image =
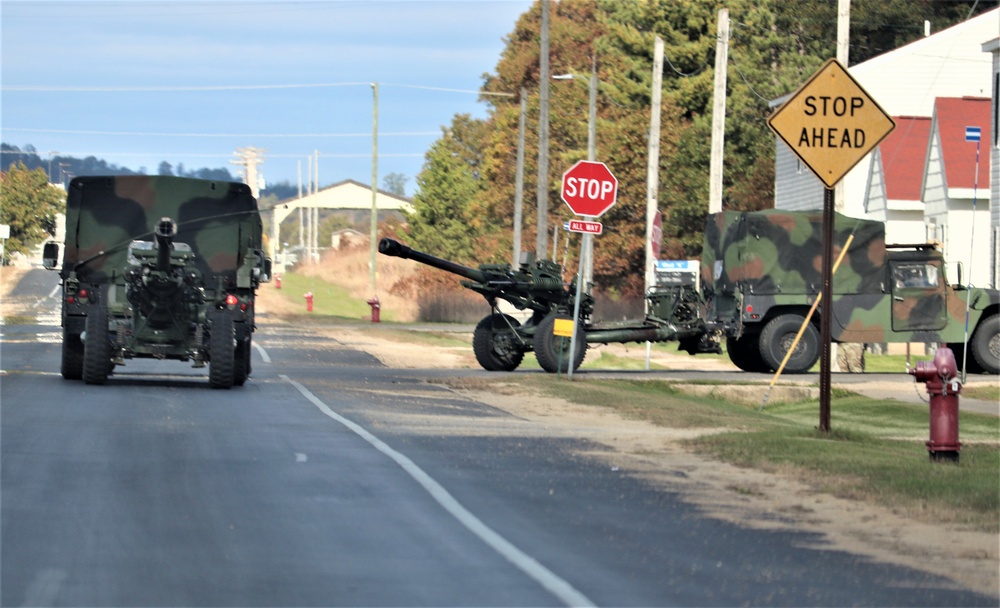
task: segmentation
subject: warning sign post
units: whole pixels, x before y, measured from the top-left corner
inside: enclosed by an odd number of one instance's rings
[[[817,176],[825,184],[823,218],[822,284],[821,302],[825,308],[832,300],[832,280],[834,187],[852,168],[895,128],[894,121],[857,82],[839,61],[831,58],[768,119],[768,125],[777,135]],[[821,311],[820,410],[819,428],[826,433],[830,430],[831,315]]]

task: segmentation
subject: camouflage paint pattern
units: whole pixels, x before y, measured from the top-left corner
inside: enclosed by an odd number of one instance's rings
[[[237,287],[238,269],[255,261],[245,259],[249,250],[262,248],[262,229],[256,201],[246,184],[201,180],[168,176],[75,177],[70,184],[67,200],[66,229],[67,233],[63,269],[63,277],[74,271],[81,282],[97,283],[116,282],[127,266],[127,247],[132,240],[152,241],[155,224],[165,216],[177,223],[177,234],[173,242],[188,244],[196,256],[196,265],[208,285],[215,285],[220,279],[224,286]]]
[[[853,239],[833,279],[833,308],[832,339],[843,342],[961,342],[965,335],[966,297],[973,296],[969,312],[970,334],[982,316],[996,314],[1000,300],[997,290],[976,288],[968,291],[947,285],[942,254],[931,247],[899,249],[886,246],[883,223],[834,214],[834,260],[853,233]],[[708,305],[708,320],[721,324],[737,334],[754,331],[767,320],[784,311],[804,314],[822,290],[822,212],[759,211],[755,212],[721,212],[708,216],[701,267],[702,286]],[[919,274],[922,280],[914,284],[899,279]]]

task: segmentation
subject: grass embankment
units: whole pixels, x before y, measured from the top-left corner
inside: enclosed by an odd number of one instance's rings
[[[930,461],[924,442],[928,435],[927,410],[899,402],[873,400],[837,389],[831,400],[831,432],[818,432],[819,402],[773,404],[764,409],[688,395],[672,383],[660,381],[619,381],[555,382],[548,376],[520,379],[528,385],[573,402],[611,408],[622,415],[674,428],[728,428],[734,430],[684,441],[691,449],[733,464],[792,475],[818,489],[841,497],[872,502],[925,521],[958,523],[992,533],[1000,532],[1000,419],[994,416],[962,412],[959,423],[962,446],[959,465]]]
[[[686,394],[673,383],[653,380],[568,382],[554,375],[503,375],[496,380],[578,403],[610,408],[624,416],[674,428],[729,428],[730,432],[710,434],[684,442],[693,450],[730,463],[794,476],[818,489],[841,497],[875,503],[924,521],[957,523],[992,533],[1000,532],[1000,417],[963,412],[960,417],[961,464],[931,462],[927,453],[928,422],[926,409],[894,401],[878,401],[835,389],[831,405],[831,432],[818,432],[818,402],[772,404],[764,409]],[[320,279],[286,274],[282,281],[289,286],[283,294],[304,309],[304,302],[297,301],[306,290],[315,293],[314,317],[360,319],[370,314],[365,302]],[[380,336],[442,347],[468,343],[446,332],[416,332],[380,327]],[[644,359],[593,352],[584,366],[605,369],[643,369]],[[905,372],[905,355],[867,356],[868,371]],[[996,399],[996,387],[985,386],[966,389],[966,397]],[[653,344],[655,350],[676,351],[676,343]],[[494,383],[491,379],[469,382],[487,389]],[[529,352],[521,366],[538,367]],[[926,357],[911,357],[911,364]]]

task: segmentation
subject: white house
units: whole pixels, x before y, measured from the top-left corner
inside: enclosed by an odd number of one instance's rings
[[[995,9],[947,29],[849,68],[852,75],[878,104],[891,116],[932,116],[935,99],[939,97],[990,96],[995,73],[990,56],[983,52],[983,42],[996,38],[1000,28],[1000,9]],[[791,210],[815,210],[822,209],[824,186],[781,141],[776,138],[775,208]],[[871,162],[867,157],[857,164],[843,179],[844,188],[843,213],[853,217],[865,217],[864,207]]]
[[[881,221],[886,224],[886,243],[914,244],[927,242],[924,218],[924,204],[921,199],[921,186],[926,159],[931,123],[931,117],[894,117],[896,127],[871,154],[871,164],[864,202],[865,218]]]
[[[988,148],[991,152],[991,159],[990,182],[991,188],[990,199],[991,253],[990,257],[992,286],[1000,289],[1000,36],[983,44],[982,51],[992,54],[992,98]],[[983,132],[983,145],[987,144],[987,133]]]
[[[921,190],[928,239],[942,242],[945,258],[949,265],[949,279],[956,280],[959,276],[950,270],[960,262],[962,268],[961,282],[979,286],[989,286],[991,269],[988,253],[991,239],[990,220],[990,147],[988,135],[990,123],[990,98],[937,98],[932,116]],[[978,127],[987,141],[972,142],[967,135],[968,127]]]

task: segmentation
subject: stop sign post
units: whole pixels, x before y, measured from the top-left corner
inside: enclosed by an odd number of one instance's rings
[[[616,203],[618,181],[604,163],[580,160],[562,175],[561,198],[576,215],[592,218],[600,217]],[[578,267],[576,291],[573,316],[573,324],[579,322],[579,313],[586,253],[592,250],[593,233],[584,233],[581,245],[580,263]],[[577,332],[573,331],[570,344],[568,372],[568,379],[572,379],[574,364],[573,355],[576,351]]]

